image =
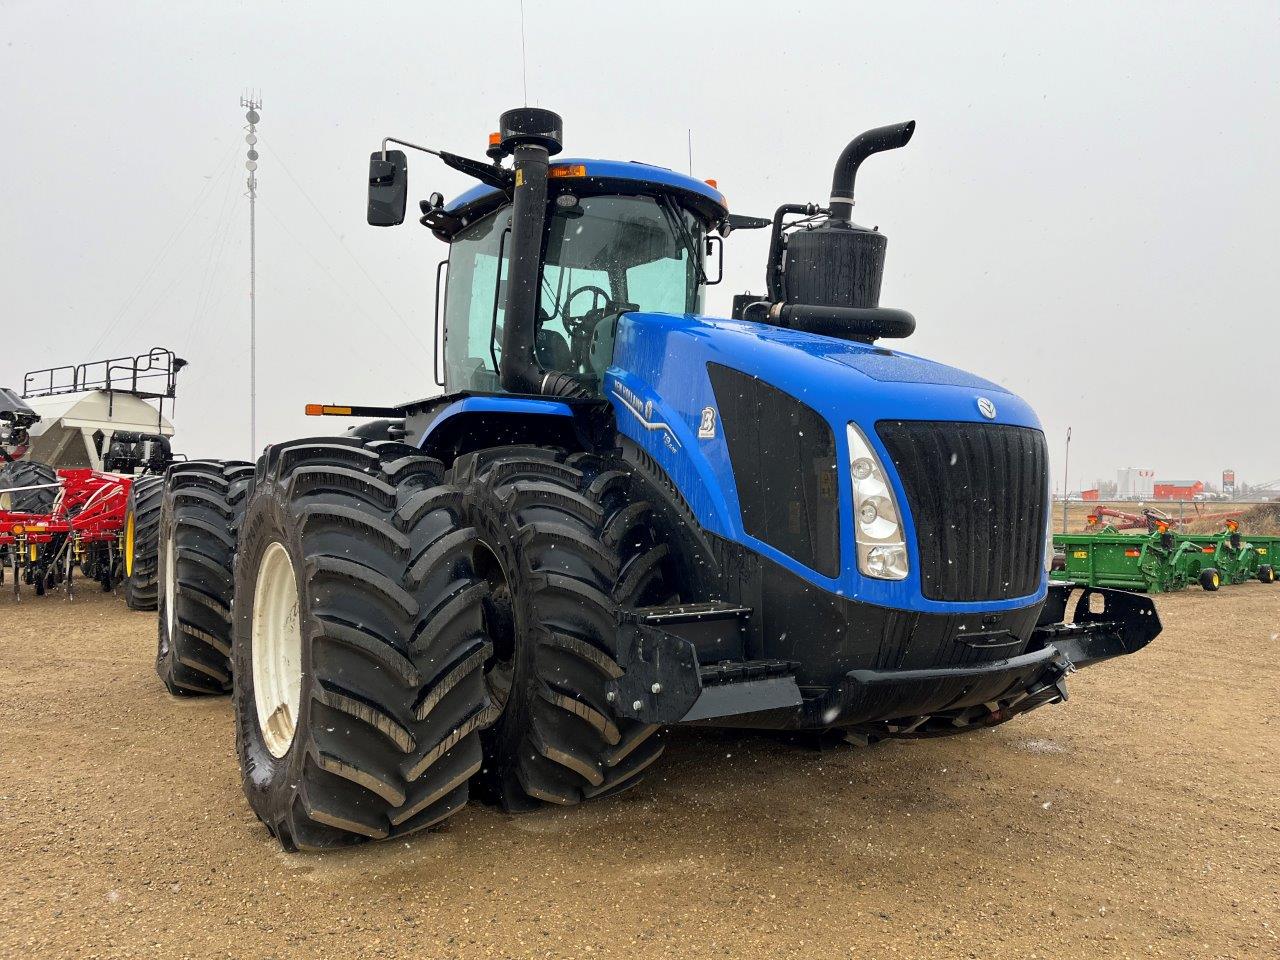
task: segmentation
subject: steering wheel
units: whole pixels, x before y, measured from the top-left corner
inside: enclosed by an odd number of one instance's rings
[[[564,301],[562,305],[563,319],[566,329],[572,332],[585,320],[600,309],[600,301],[603,300],[603,307],[606,312],[612,301],[610,293],[599,286],[587,284],[573,290]],[[591,307],[582,317],[575,320],[571,318],[570,306],[574,299],[585,293],[592,294],[592,302]]]

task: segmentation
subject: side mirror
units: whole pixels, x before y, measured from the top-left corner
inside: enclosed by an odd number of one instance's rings
[[[384,160],[382,151],[375,151],[370,157],[367,220],[368,224],[376,226],[395,226],[404,222],[407,199],[407,157],[403,151],[393,150],[386,152]]]
[[[716,236],[707,236],[705,240],[705,250],[707,262],[718,251],[718,272],[715,279],[711,279],[704,268],[703,273],[705,285],[717,285],[723,280],[724,272],[724,241],[722,237]]]

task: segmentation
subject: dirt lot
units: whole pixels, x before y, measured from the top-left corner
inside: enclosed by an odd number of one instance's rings
[[[968,738],[825,751],[760,735],[677,731],[655,777],[613,801],[514,818],[474,805],[438,832],[336,855],[285,855],[254,820],[240,794],[227,700],[171,700],[151,671],[154,619],[99,593],[76,601],[0,599],[0,957],[434,957],[511,956],[918,958],[1277,957],[1280,946],[1280,588],[1251,583],[1209,595],[1196,590],[1159,600],[1167,631],[1145,652],[1073,677],[1071,701]]]

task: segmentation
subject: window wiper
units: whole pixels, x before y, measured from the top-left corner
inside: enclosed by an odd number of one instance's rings
[[[694,238],[673,200],[667,194],[660,194],[661,207],[668,219],[678,232],[690,257],[698,272],[698,284],[707,284],[708,278],[703,269]]]

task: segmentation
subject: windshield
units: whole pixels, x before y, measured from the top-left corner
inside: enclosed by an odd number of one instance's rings
[[[668,200],[645,196],[600,195],[580,198],[568,191],[556,196],[547,231],[547,242],[541,282],[540,325],[536,349],[542,366],[599,378],[612,359],[617,320],[625,312],[698,313],[702,293],[700,248],[705,230],[697,219]]]
[[[548,216],[535,349],[539,364],[549,370],[571,372],[597,382],[611,361],[618,317],[625,312],[699,313],[702,295],[701,251],[706,229],[695,216],[663,197],[608,195],[583,197],[564,191],[553,198]],[[452,242],[446,302],[446,381],[448,390],[497,390],[505,305],[510,209],[506,208],[463,230]]]

